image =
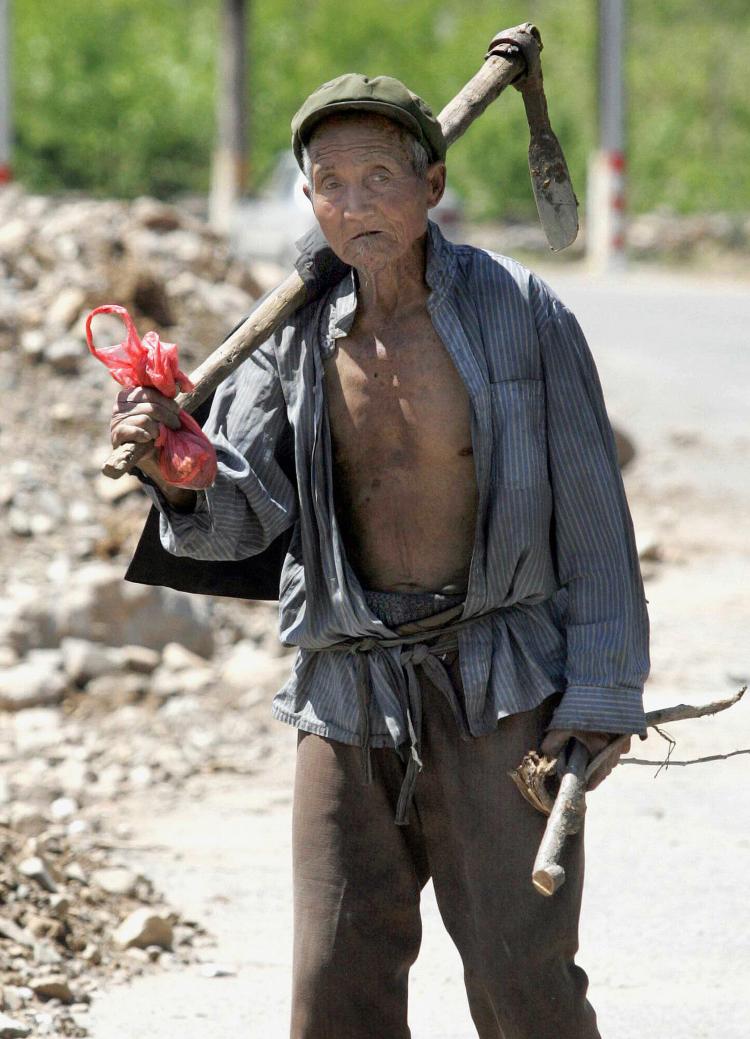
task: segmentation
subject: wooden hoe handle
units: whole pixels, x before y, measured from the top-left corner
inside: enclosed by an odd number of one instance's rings
[[[532,882],[537,891],[546,896],[552,896],[565,881],[565,870],[559,861],[566,838],[580,829],[585,812],[585,797],[587,781],[588,749],[580,742],[575,740],[567,761],[558,792],[533,867]]]

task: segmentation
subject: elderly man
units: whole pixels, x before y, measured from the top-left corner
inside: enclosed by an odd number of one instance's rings
[[[565,849],[566,884],[552,901],[535,893],[528,878],[545,822],[519,795],[506,775],[531,747],[554,754],[575,737],[595,752],[617,734],[644,732],[642,689],[648,670],[648,621],[632,526],[595,365],[576,320],[540,279],[514,261],[476,248],[449,244],[427,216],[445,189],[445,144],[439,124],[423,101],[394,79],[350,74],[328,83],[309,97],[293,120],[293,143],[316,218],[332,250],[351,269],[242,365],[217,393],[206,428],[218,451],[219,475],[212,489],[196,493],[165,485],[152,454],[140,466],[160,514],[162,543],[173,554],[208,560],[242,560],[290,534],[279,590],[281,639],[299,648],[292,676],[274,700],[273,714],[299,728],[294,809],[295,944],[292,1039],[403,1039],[407,1036],[407,977],[420,945],[419,891],[431,877],[443,920],[461,955],[472,1016],[481,1039],[592,1039],[599,1035],[584,973],[574,962],[583,875],[582,835]],[[121,392],[113,414],[112,443],[154,440],[160,422],[175,426],[176,405],[150,390]]]

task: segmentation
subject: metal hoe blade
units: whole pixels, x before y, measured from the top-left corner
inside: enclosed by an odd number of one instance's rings
[[[557,251],[564,249],[576,239],[579,225],[578,220],[577,202],[561,147],[552,129],[533,128],[529,147],[528,160],[533,191],[540,220],[551,249]]]
[[[513,83],[522,95],[530,132],[529,165],[533,191],[541,224],[551,248],[556,251],[564,249],[574,241],[578,232],[577,202],[561,146],[551,127],[544,90],[540,56],[543,44],[538,29],[531,23],[524,24],[499,34],[490,43],[486,57],[518,52],[522,53],[526,66],[525,73]]]

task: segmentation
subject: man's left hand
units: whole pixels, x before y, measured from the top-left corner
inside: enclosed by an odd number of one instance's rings
[[[571,738],[575,738],[586,746],[592,759],[610,743],[621,738],[620,734],[587,731],[581,730],[553,730],[548,732],[541,744],[540,752],[549,758],[556,758]],[[620,753],[598,768],[591,776],[586,787],[589,791],[594,789],[606,778],[619,762],[620,757],[630,750],[631,741],[629,737],[627,741],[623,746]]]

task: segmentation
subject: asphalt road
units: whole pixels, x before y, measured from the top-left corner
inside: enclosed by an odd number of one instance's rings
[[[750,561],[747,510],[750,503],[750,437],[746,399],[750,378],[748,286],[651,272],[597,280],[555,269],[547,277],[583,324],[598,365],[611,418],[633,435],[640,454],[625,479],[637,532],[665,546],[665,562],[650,565],[646,586],[652,624],[652,675],[647,691],[647,707],[728,696],[749,673]],[[587,874],[579,961],[588,972],[603,1039],[747,1039],[750,1016],[750,922],[744,885],[750,866],[750,811],[747,805],[748,756],[672,770],[654,779],[654,768],[622,767],[590,799],[587,823]],[[94,1039],[147,1035],[165,1039],[277,1039],[287,1034],[291,917],[289,882],[289,801],[293,740],[281,726],[276,766],[260,780],[214,780],[176,794],[172,804],[134,801],[121,807],[138,843],[158,843],[165,849],[133,857],[175,902],[215,932],[219,944],[205,957],[233,965],[235,977],[207,979],[197,969],[153,976],[99,997],[90,1015]],[[466,1009],[458,957],[443,931],[429,888],[425,895],[423,951],[413,971],[410,1013],[413,1039],[467,1039],[475,1034]],[[675,757],[684,758],[750,747],[750,703],[724,716],[672,727],[680,742]],[[664,745],[655,736],[635,748],[639,756],[661,758]]]

